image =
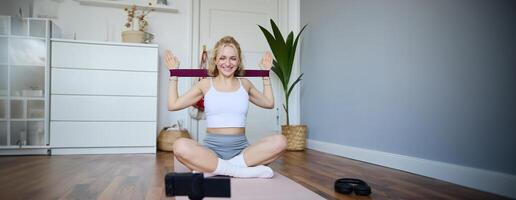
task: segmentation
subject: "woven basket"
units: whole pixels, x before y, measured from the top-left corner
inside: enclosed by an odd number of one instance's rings
[[[138,31],[128,30],[123,32],[122,33],[122,42],[135,43],[144,43],[145,39],[145,32],[141,31]]]
[[[158,150],[167,151],[173,151],[173,145],[176,140],[180,138],[191,138],[187,130],[180,130],[168,129],[168,130],[165,128],[161,130],[159,135],[157,141]]]
[[[292,151],[301,151],[305,149],[306,145],[306,133],[307,129],[306,125],[289,125],[291,126],[282,125],[282,133],[287,139],[287,150]]]

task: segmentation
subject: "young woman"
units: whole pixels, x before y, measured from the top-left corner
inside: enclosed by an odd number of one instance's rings
[[[250,81],[244,78],[237,78],[236,75],[243,75],[244,71],[242,60],[240,45],[233,37],[227,36],[220,39],[215,45],[213,55],[209,60],[208,72],[212,78],[203,79],[182,96],[178,96],[177,87],[179,77],[170,76],[169,85],[168,110],[173,111],[180,110],[193,105],[204,96],[205,111],[207,126],[207,133],[202,146],[191,139],[181,138],[175,142],[173,148],[174,154],[179,161],[192,170],[197,171],[243,178],[272,178],[273,170],[265,165],[277,159],[286,148],[286,138],[280,134],[265,137],[255,144],[249,145],[245,133],[245,125],[249,102],[263,108],[270,109],[274,108],[274,98],[269,77],[263,78],[263,92],[256,89]],[[168,69],[178,69],[179,61],[171,52],[167,50],[164,57]],[[270,70],[272,66],[272,54],[268,51],[263,57],[260,65],[263,70]]]

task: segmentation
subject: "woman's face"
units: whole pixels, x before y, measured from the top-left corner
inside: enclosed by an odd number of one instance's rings
[[[236,49],[234,47],[230,46],[225,46],[221,51],[217,60],[216,65],[219,72],[220,73],[225,76],[230,76],[234,74],[234,73],[237,69],[239,65],[239,60]]]

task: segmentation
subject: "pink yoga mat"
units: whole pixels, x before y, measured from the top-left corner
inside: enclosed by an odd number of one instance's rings
[[[231,178],[231,199],[242,200],[314,200],[324,199],[324,198],[290,179],[280,174],[275,172],[274,177],[270,179],[249,179]],[[189,170],[182,164],[174,158],[174,172],[188,172]],[[206,200],[220,200],[227,199],[229,198],[203,198]],[[180,197],[176,197],[176,200],[188,200],[188,197],[182,196]],[[210,176],[209,174],[205,174],[205,176]]]

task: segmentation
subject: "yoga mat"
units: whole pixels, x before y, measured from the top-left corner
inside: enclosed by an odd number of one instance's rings
[[[257,178],[253,179],[231,178],[231,199],[242,200],[257,200],[270,199],[293,200],[316,200],[320,199],[323,200],[324,198],[290,179],[276,172],[275,171],[273,179],[259,179]],[[188,168],[174,158],[174,172],[189,172]],[[176,200],[188,200],[188,197],[184,196],[175,197]],[[203,200],[217,200],[230,199],[228,198],[208,198],[208,197]],[[205,176],[211,176],[211,174],[205,174]]]

